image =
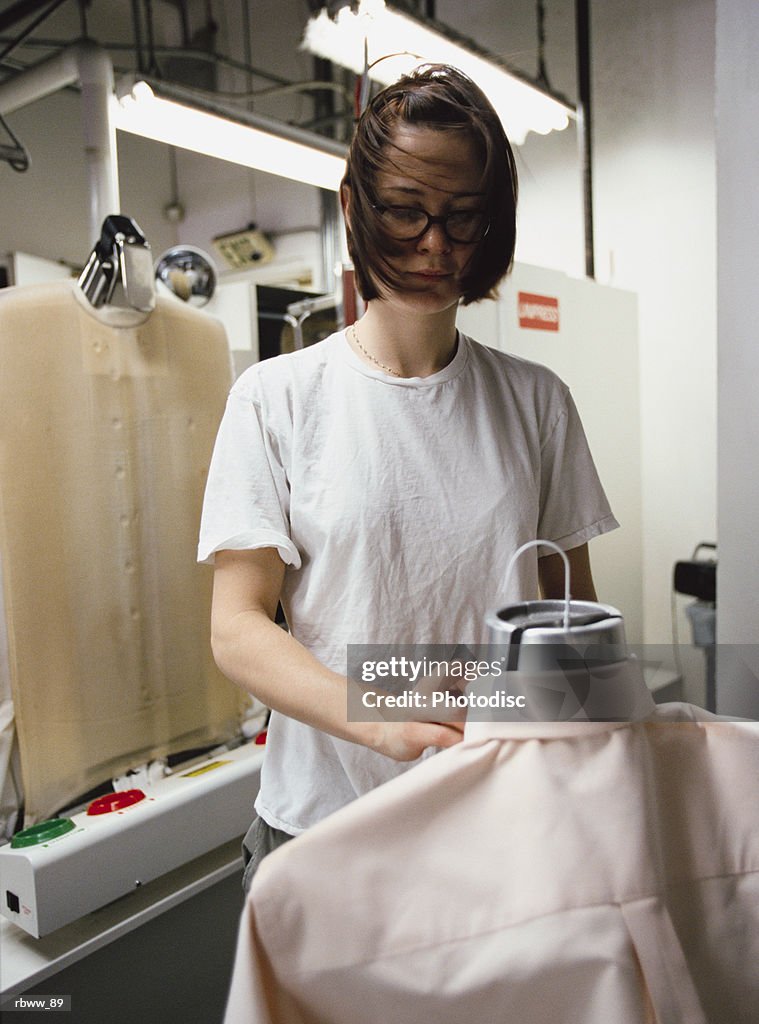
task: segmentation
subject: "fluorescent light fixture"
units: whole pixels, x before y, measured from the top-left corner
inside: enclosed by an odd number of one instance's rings
[[[345,149],[336,144],[331,151],[328,140],[313,136],[313,143],[307,133],[292,129],[292,137],[285,136],[288,126],[276,124],[276,131],[262,125],[262,119],[240,113],[240,121],[230,114],[202,108],[202,100],[179,101],[157,95],[149,83],[138,80],[127,94],[118,99],[114,97],[111,115],[116,129],[174,146],[336,192],[345,169]]]
[[[508,69],[467,40],[459,41],[440,32],[441,26],[393,9],[382,0],[361,0],[355,13],[350,6],[342,7],[333,21],[326,9],[309,18],[301,48],[361,74],[365,65],[365,47],[370,65],[379,60],[369,71],[370,77],[384,85],[389,84],[421,63],[442,63],[452,65],[464,72],[482,88],[499,114],[509,139],[516,145],[521,145],[530,131],[542,134],[564,129],[575,114],[571,105]]]

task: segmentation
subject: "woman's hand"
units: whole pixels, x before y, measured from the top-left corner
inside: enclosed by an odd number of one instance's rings
[[[415,760],[429,747],[444,748],[453,746],[463,739],[464,722],[437,723],[413,721],[372,723],[373,736],[368,735],[366,745],[378,752],[400,762]]]

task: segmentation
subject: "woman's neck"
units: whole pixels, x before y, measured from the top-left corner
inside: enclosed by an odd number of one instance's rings
[[[355,335],[349,330],[348,338],[360,358],[376,369],[380,366],[401,377],[426,377],[438,372],[451,362],[456,352],[456,306],[432,314],[411,312],[377,299],[369,302],[366,313],[355,326]]]

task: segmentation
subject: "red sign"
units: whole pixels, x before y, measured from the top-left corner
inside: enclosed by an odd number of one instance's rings
[[[559,332],[559,305],[558,298],[522,292],[518,292],[518,314],[519,326],[523,328]]]

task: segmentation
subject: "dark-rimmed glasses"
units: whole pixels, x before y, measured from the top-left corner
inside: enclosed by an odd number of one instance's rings
[[[485,212],[480,210],[465,210],[453,211],[441,216],[434,216],[419,207],[388,206],[379,204],[371,204],[378,215],[381,226],[391,238],[401,241],[415,241],[422,237],[433,224],[440,224],[449,240],[461,244],[470,244],[482,241],[489,229],[489,221]]]

